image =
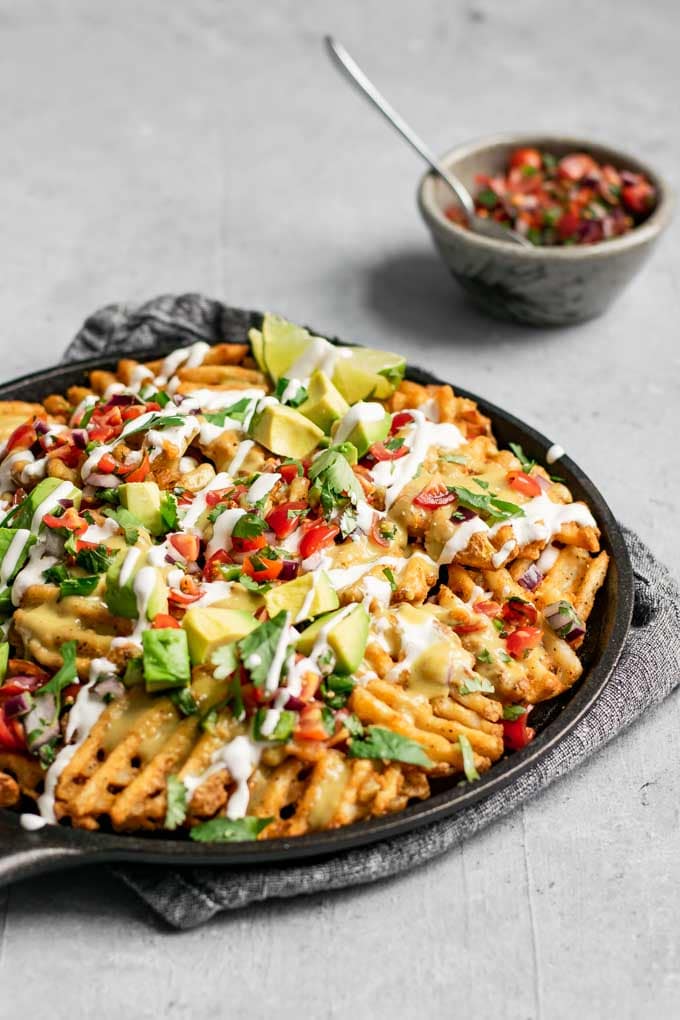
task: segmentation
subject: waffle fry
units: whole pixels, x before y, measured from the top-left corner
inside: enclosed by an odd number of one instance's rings
[[[402,381],[398,356],[361,351],[339,354],[329,343],[275,317],[266,317],[261,331],[251,330],[252,345],[194,343],[148,363],[122,357],[115,371],[93,370],[88,383],[36,403],[0,402],[0,468],[6,517],[0,529],[0,609],[8,623],[9,669],[0,689],[0,806],[19,807],[32,800],[48,822],[124,833],[170,831],[196,839],[291,838],[398,811],[430,794],[430,780],[448,776],[473,782],[504,755],[532,739],[526,718],[533,705],[568,690],[583,672],[578,650],[609,564],[589,509],[518,447],[499,449],[488,418],[450,387]]]

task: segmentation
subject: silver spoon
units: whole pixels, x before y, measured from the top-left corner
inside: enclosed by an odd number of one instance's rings
[[[470,228],[480,234],[497,239],[514,242],[526,247],[534,247],[531,243],[515,231],[503,226],[494,220],[480,217],[476,214],[474,201],[470,193],[460,179],[444,168],[423,141],[387,101],[355,62],[344,46],[329,36],[325,36],[325,42],[330,55],[339,68],[358,86],[384,116],[424,159],[435,173],[452,189],[465,214]]]

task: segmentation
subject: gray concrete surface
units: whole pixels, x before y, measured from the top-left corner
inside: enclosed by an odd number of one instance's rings
[[[613,506],[680,573],[677,533],[680,354],[678,346],[678,232],[670,231],[653,261],[608,316],[585,326],[546,334],[486,321],[467,307],[431,251],[413,201],[418,162],[329,68],[319,42],[322,32],[335,31],[436,148],[504,128],[555,129],[607,139],[644,154],[677,182],[680,13],[674,2],[496,0],[284,3],[57,0],[1,0],[0,13],[0,215],[3,261],[0,337],[4,378],[53,362],[86,313],[107,301],[198,288],[237,304],[274,309],[343,336],[394,348],[514,411],[562,443],[599,484]],[[419,872],[370,889],[259,907],[183,935],[167,934],[106,871],[86,871],[25,883],[0,896],[0,1017],[72,1018],[238,1016],[405,1018],[667,1018],[679,1015],[680,965],[677,919],[680,702],[677,696],[527,808]]]

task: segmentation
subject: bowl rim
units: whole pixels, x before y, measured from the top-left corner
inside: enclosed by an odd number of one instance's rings
[[[446,217],[434,194],[434,188],[437,178],[434,171],[428,170],[421,177],[417,192],[417,200],[420,212],[430,229],[487,252],[514,253],[516,258],[529,260],[568,261],[600,259],[638,247],[655,239],[670,223],[675,203],[675,195],[667,180],[645,161],[607,142],[570,135],[559,135],[548,132],[499,132],[498,133],[473,139],[446,151],[439,159],[447,167],[470,155],[501,145],[523,146],[530,145],[548,148],[552,145],[567,146],[575,151],[605,150],[612,154],[612,162],[616,165],[635,164],[652,180],[658,191],[657,205],[648,219],[625,235],[592,245],[559,247],[523,247],[509,241],[487,237],[473,232],[454,223]]]

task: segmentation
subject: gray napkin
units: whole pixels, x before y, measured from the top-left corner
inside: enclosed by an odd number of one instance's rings
[[[272,898],[284,898],[364,884],[402,873],[451,849],[493,821],[505,815],[577,765],[640,716],[646,708],[663,700],[680,682],[680,590],[671,575],[634,533],[624,529],[636,579],[633,625],[618,666],[598,701],[577,726],[514,784],[448,819],[382,843],[309,863],[252,868],[166,868],[155,865],[129,865],[114,872],[172,927],[186,929],[199,925],[218,913]],[[140,307],[109,305],[88,319],[66,352],[65,361],[93,356],[180,346],[202,339],[209,342],[244,340],[249,326],[257,323],[256,313],[233,310],[199,295],[163,296]]]

